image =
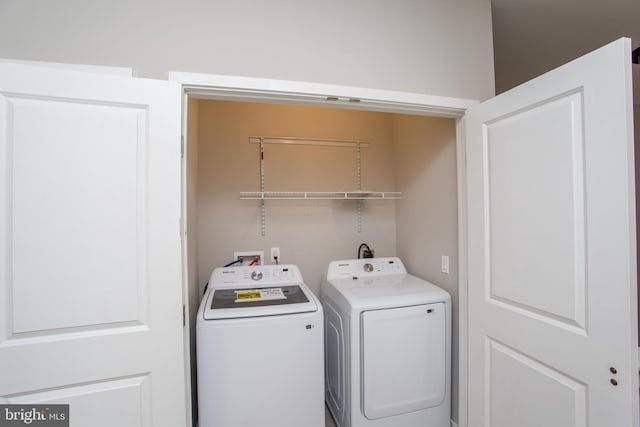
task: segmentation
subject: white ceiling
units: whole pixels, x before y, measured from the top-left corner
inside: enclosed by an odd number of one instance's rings
[[[623,36],[631,38],[634,49],[640,47],[640,0],[492,0],[493,27],[496,81],[496,93],[502,92]],[[635,104],[640,104],[640,65],[633,65]]]

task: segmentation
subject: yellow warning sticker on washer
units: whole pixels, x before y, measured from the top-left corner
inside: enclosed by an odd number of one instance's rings
[[[261,292],[258,290],[252,290],[248,291],[236,291],[236,302],[243,301],[257,300],[261,299]]]
[[[267,289],[255,289],[251,290],[235,291],[236,295],[236,299],[235,302],[244,302],[257,301],[268,300],[287,299],[283,292],[281,288],[269,288]]]

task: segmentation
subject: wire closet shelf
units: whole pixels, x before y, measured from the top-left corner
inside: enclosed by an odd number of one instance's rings
[[[240,199],[246,199],[269,200],[297,200],[301,199],[318,200],[358,200],[381,199],[401,199],[401,192],[380,192],[358,191],[317,192],[308,192],[302,191],[300,192],[240,192]]]
[[[361,183],[361,149],[369,146],[368,142],[363,141],[328,139],[283,137],[249,136],[249,143],[260,145],[260,191],[246,192],[240,192],[240,199],[261,201],[261,235],[266,236],[266,223],[265,200],[352,200],[357,201],[357,230],[361,233],[362,225],[362,201],[369,200],[390,200],[401,199],[402,193],[393,191],[389,192],[371,191],[362,190]],[[268,144],[277,144],[336,147],[350,147],[356,149],[356,190],[350,191],[311,192],[305,191],[265,191],[264,146]]]

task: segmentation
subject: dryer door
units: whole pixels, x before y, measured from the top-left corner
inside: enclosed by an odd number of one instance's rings
[[[361,328],[361,382],[362,410],[367,419],[376,419],[425,409],[439,405],[444,400],[446,379],[446,340],[445,303],[432,304],[362,312]]]

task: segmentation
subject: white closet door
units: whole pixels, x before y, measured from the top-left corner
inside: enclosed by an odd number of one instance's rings
[[[468,334],[469,426],[520,427],[636,426],[638,419],[638,395],[633,128],[631,108],[631,41],[622,39],[469,110],[467,114],[468,258]]]
[[[172,83],[0,62],[0,400],[11,403],[70,403],[71,426],[184,426],[187,418],[184,369],[180,234],[180,87]]]

